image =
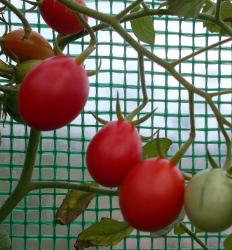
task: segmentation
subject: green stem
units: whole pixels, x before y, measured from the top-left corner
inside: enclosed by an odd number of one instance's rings
[[[30,184],[31,182],[34,165],[36,159],[36,155],[39,142],[40,138],[40,132],[31,129],[29,141],[24,165],[21,176],[17,185],[14,191],[13,192],[0,209],[0,225],[4,220],[11,212],[15,207],[26,195],[29,192],[30,188]]]
[[[88,32],[90,36],[90,42],[88,46],[80,55],[76,57],[76,61],[81,64],[86,60],[95,48],[96,42],[96,38],[93,30],[92,29],[81,14],[77,12],[76,13],[76,14],[79,18],[81,22],[85,28]]]
[[[32,182],[29,191],[31,191],[41,189],[46,189],[50,188],[59,189],[70,189],[88,192],[104,195],[116,196],[118,195],[118,191],[114,191],[106,189],[94,188],[87,185],[81,185],[69,183],[61,182]]]
[[[221,114],[218,109],[217,109],[215,105],[214,106],[210,105],[212,104],[212,100],[210,96],[208,96],[207,95],[206,100],[211,107],[211,108],[214,113],[219,126],[222,133],[225,139],[227,150],[226,160],[225,160],[223,168],[227,170],[231,167],[231,142],[230,138],[227,133],[224,126],[223,121],[221,118],[222,115]]]
[[[214,17],[210,15],[204,14],[199,14],[197,18],[198,19],[202,21],[210,21],[212,23],[217,25],[224,31],[229,35],[232,36],[232,28],[230,27],[224,22],[220,20],[218,20]]]
[[[217,92],[208,93],[208,94],[211,98],[217,96],[225,95],[228,94],[232,94],[232,90],[227,90],[223,91]]]
[[[175,66],[191,58],[195,57],[195,56],[207,51],[213,48],[228,42],[231,41],[232,41],[232,38],[227,38],[229,39],[226,39],[222,41],[220,41],[209,46],[201,49],[186,56],[171,63],[171,65]]]
[[[1,91],[8,94],[13,94],[18,93],[18,89],[14,87],[4,86],[5,85],[0,85],[0,91]],[[1,72],[0,74],[1,76]]]
[[[133,118],[147,105],[148,101],[148,99],[146,87],[145,75],[144,66],[144,56],[140,53],[138,53],[139,70],[141,82],[142,92],[143,96],[143,100],[141,104],[125,118],[131,122]]]
[[[26,40],[29,36],[31,31],[31,27],[29,23],[23,14],[12,4],[9,1],[5,0],[0,0],[0,2],[8,8],[19,18],[23,25],[25,33],[24,37]]]
[[[179,162],[189,147],[193,142],[195,138],[195,128],[194,111],[194,98],[193,93],[189,92],[189,103],[190,121],[190,125],[191,129],[189,138],[183,145],[175,155],[171,158],[171,162],[175,165]]]
[[[82,5],[78,4],[75,0],[75,2],[71,0],[57,0],[61,3],[62,3],[69,8],[77,12],[79,12],[86,15],[94,18],[103,22],[107,22],[106,23],[111,19],[113,19],[113,17],[102,12],[100,12]]]
[[[116,15],[116,19],[119,20],[120,20],[128,13],[132,10],[138,5],[144,1],[142,0],[137,0],[128,6],[118,14]]]
[[[216,10],[215,17],[217,20],[220,20],[221,6],[221,4],[222,0],[217,0],[216,6]]]
[[[209,249],[197,236],[197,235],[187,228],[184,223],[181,223],[179,224],[182,229],[196,241],[204,250],[209,250]]]

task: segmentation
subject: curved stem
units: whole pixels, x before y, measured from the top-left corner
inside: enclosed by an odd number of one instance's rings
[[[23,25],[25,33],[24,37],[26,40],[29,36],[31,31],[31,27],[29,23],[25,17],[14,5],[9,2],[11,1],[4,0],[0,0],[0,2],[6,6],[8,8],[19,18]]]
[[[182,229],[196,241],[204,250],[209,250],[209,249],[197,236],[197,235],[187,228],[184,223],[181,223],[179,224]]]
[[[125,118],[130,121],[146,106],[148,102],[148,99],[146,87],[145,75],[144,66],[144,56],[140,53],[138,53],[139,70],[141,82],[142,92],[143,96],[143,100],[141,104],[133,111]]]
[[[25,161],[22,173],[18,183],[14,191],[13,192],[0,209],[0,225],[4,220],[11,212],[15,207],[25,196],[29,191],[30,190],[30,186],[33,170],[36,157],[37,150],[40,138],[40,132],[39,132],[32,129],[31,128],[30,135]]]
[[[144,1],[142,0],[135,0],[137,1],[133,2],[118,14],[116,15],[116,19],[119,20],[120,20],[128,13],[132,10],[138,5]]]
[[[118,191],[114,191],[106,189],[95,188],[91,187],[88,185],[81,185],[69,183],[61,182],[32,182],[30,186],[29,191],[31,191],[39,189],[45,189],[49,188],[60,189],[72,189],[77,190],[94,193],[104,195],[118,196]]]
[[[222,0],[217,0],[216,6],[216,10],[215,17],[217,20],[220,20],[221,4]]]
[[[94,45],[95,47],[96,42],[96,38],[93,30],[92,29],[81,14],[77,12],[76,13],[76,14],[79,18],[81,22],[85,28],[88,32],[90,36],[90,42],[88,46],[80,55],[76,57],[76,61],[81,64],[85,61],[95,48]]]
[[[194,111],[194,98],[193,93],[189,92],[189,103],[190,121],[190,125],[191,129],[189,138],[183,145],[175,155],[171,158],[171,162],[175,165],[179,162],[189,147],[193,142],[195,138],[195,128]]]

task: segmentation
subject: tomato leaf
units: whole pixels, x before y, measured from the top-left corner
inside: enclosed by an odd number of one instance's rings
[[[3,232],[0,232],[0,250],[10,250],[11,248],[11,242],[9,237],[7,233]]]
[[[157,139],[153,139],[153,140],[149,142],[143,146],[143,159],[146,159],[156,157],[158,156],[157,143]],[[169,149],[172,143],[172,141],[170,139],[166,138],[159,138],[159,140],[161,151],[165,154]]]
[[[145,16],[147,17],[142,17],[131,21],[131,27],[133,32],[138,39],[148,44],[153,45],[155,41],[155,31],[153,23],[153,20],[151,16]],[[131,11],[133,12],[131,13],[140,11],[142,9],[138,6]]]
[[[220,13],[221,19],[225,22],[231,27],[232,27],[232,3],[228,0],[221,2],[221,8]],[[207,0],[205,3],[202,13],[210,15],[215,15],[216,7],[215,3],[209,0]],[[210,32],[216,32],[220,33],[224,35],[227,34],[218,26],[208,21],[204,21],[203,24]]]
[[[196,233],[200,233],[204,232],[204,231],[196,227],[195,228],[195,233],[198,234]]]
[[[224,250],[232,250],[232,234],[230,234],[224,241],[223,246],[224,244]]]
[[[108,218],[102,218],[100,222],[92,225],[79,234],[76,242],[75,247],[77,250],[85,247],[96,246],[105,246],[105,247],[114,245],[118,243],[124,238],[131,234],[132,230],[134,229],[125,222],[116,221],[116,220]]]
[[[182,228],[180,224],[176,224],[174,227],[174,234],[177,235],[182,235],[186,233],[184,229]]]
[[[57,224],[66,225],[71,223],[86,209],[93,198],[97,195],[93,193],[76,190],[72,190],[70,191],[69,191],[62,203],[56,214],[56,222]],[[97,187],[97,183],[91,183],[93,184],[88,184],[89,187]]]
[[[186,18],[195,18],[200,12],[200,11],[202,8],[205,1],[206,0],[168,0],[169,7],[168,9],[175,15]]]

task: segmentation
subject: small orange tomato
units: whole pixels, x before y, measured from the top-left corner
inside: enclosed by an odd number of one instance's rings
[[[27,39],[25,38],[24,40],[24,34],[25,34],[23,29],[21,29],[10,32],[3,37],[2,44],[2,48],[6,55],[10,57],[12,60],[16,61],[21,62],[32,59],[37,59],[41,60],[54,56],[54,53],[51,46],[50,45],[47,40],[44,39],[39,33],[32,31]]]

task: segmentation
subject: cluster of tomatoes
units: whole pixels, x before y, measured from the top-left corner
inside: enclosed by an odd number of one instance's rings
[[[126,221],[135,228],[144,231],[155,231],[163,229],[175,221],[184,207],[189,218],[196,226],[205,231],[221,231],[232,225],[232,181],[227,172],[220,169],[205,170],[193,177],[186,189],[183,175],[171,161],[161,157],[143,160],[142,155],[142,144],[140,135],[131,121],[124,119],[107,123],[92,139],[87,149],[86,156],[87,167],[94,180],[105,187],[119,187],[119,200],[121,212]],[[17,121],[24,122],[36,130],[43,131],[53,130],[64,126],[73,120],[83,109],[88,98],[89,89],[87,72],[77,60],[66,56],[57,56],[48,42],[40,35],[33,31],[24,39],[24,30],[16,30],[5,35],[1,42],[5,54],[18,63],[15,69],[14,81],[19,90],[19,94],[5,94],[5,110]],[[39,6],[41,14],[49,26],[64,36],[83,30],[83,25],[75,13],[57,1],[44,0]],[[75,0],[80,4],[85,4],[80,0]]]

